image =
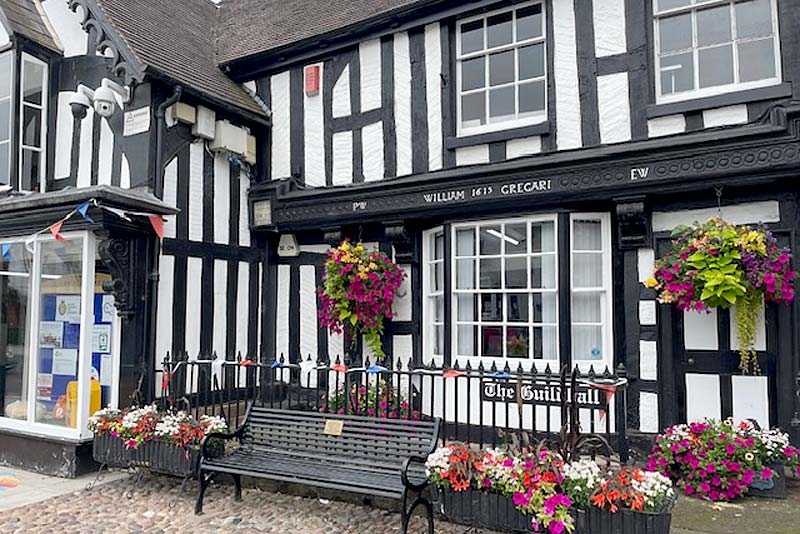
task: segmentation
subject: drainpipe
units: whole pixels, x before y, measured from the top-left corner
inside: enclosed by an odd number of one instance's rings
[[[172,95],[158,106],[155,113],[157,131],[156,132],[156,170],[154,186],[154,195],[159,199],[162,197],[164,184],[163,145],[164,132],[166,128],[165,115],[167,108],[178,102],[183,92],[183,87],[179,85],[174,87]]]

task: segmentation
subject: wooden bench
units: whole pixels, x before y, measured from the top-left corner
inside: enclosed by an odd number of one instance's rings
[[[236,501],[241,500],[241,476],[256,477],[372,496],[400,499],[402,506],[402,531],[406,533],[410,516],[418,505],[423,505],[427,511],[428,533],[433,534],[433,506],[423,493],[428,484],[424,466],[427,456],[436,448],[441,421],[414,421],[272,409],[251,405],[240,428],[232,434],[210,434],[203,439],[199,475],[200,489],[196,505],[196,513],[202,513],[204,495],[212,476],[220,473],[230,475],[234,480]],[[208,454],[208,444],[211,439],[239,439],[240,447],[232,453],[214,458]],[[409,495],[414,497],[409,506]]]

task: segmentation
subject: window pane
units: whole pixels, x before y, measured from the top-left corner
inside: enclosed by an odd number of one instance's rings
[[[480,92],[462,96],[461,101],[462,127],[474,127],[486,124],[485,96],[485,92]]]
[[[475,260],[471,259],[458,259],[456,263],[456,289],[475,289]]]
[[[475,254],[475,242],[474,231],[473,227],[468,229],[460,229],[456,231],[456,256],[471,256]]]
[[[602,326],[572,326],[572,344],[573,360],[602,360]]]
[[[538,112],[544,111],[545,107],[545,84],[544,80],[533,82],[520,85],[519,90],[519,107],[520,117],[530,116]]]
[[[533,294],[533,323],[557,323],[557,293],[540,293],[538,294]]]
[[[461,53],[465,54],[481,50],[484,48],[483,24],[483,19],[471,22],[461,25]]]
[[[505,259],[506,275],[506,288],[510,288],[515,289],[528,287],[528,266],[526,257],[513,257]]]
[[[9,140],[10,136],[10,115],[11,103],[9,99],[4,101],[0,101],[0,142]]]
[[[10,175],[9,160],[10,145],[9,141],[4,143],[0,143],[0,184],[9,184],[10,180],[9,173]]]
[[[42,98],[44,70],[45,66],[29,61],[25,61],[24,65],[23,96],[23,101],[41,105],[42,103]]]
[[[749,0],[735,2],[736,24],[737,37],[742,38],[746,38],[770,35],[773,35],[772,12],[772,6],[770,0]]]
[[[522,254],[527,253],[527,232],[525,223],[519,224],[507,224],[505,227],[505,250],[506,254]]]
[[[574,253],[573,258],[573,286],[577,288],[598,288],[603,286],[603,270],[602,253]]]
[[[32,191],[39,191],[40,167],[41,153],[26,149],[22,149],[21,176],[22,186]]]
[[[499,322],[503,320],[503,295],[500,293],[485,293],[480,295],[481,303],[481,320],[487,322]]]
[[[509,294],[507,297],[508,321],[511,322],[528,322],[529,318],[528,301],[528,294]]]
[[[435,326],[434,329],[434,338],[433,351],[435,355],[442,355],[444,352],[444,330],[443,326]]]
[[[434,259],[444,259],[444,237],[443,233],[436,233],[434,241]]]
[[[513,32],[512,26],[513,12],[506,12],[488,18],[487,23],[487,40],[489,48],[509,44],[512,42]]]
[[[482,355],[492,357],[498,357],[502,356],[503,336],[502,327],[497,326],[481,327],[481,333]]]
[[[545,71],[544,60],[544,43],[537,44],[520,48],[518,53],[519,71],[519,79],[522,80],[544,76]]]
[[[56,405],[62,397],[67,398],[69,389],[77,387],[81,320],[82,238],[72,238],[66,243],[48,240],[41,243],[41,283],[40,337],[37,350],[38,360],[37,369],[39,376],[49,375],[52,381],[47,387],[39,387],[35,399],[45,407],[41,410],[37,409],[35,421],[76,428],[77,422],[72,419],[68,409],[65,417],[57,417]],[[48,324],[52,337],[42,337],[41,323]],[[57,339],[57,329],[60,329],[61,339]]]
[[[529,331],[528,327],[506,327],[506,355],[510,358],[528,358],[529,346]]]
[[[41,123],[42,110],[24,106],[23,109],[23,124],[22,141],[24,145],[34,147],[41,147],[41,131],[42,121]]]
[[[541,3],[517,10],[517,41],[521,41],[533,38],[541,37],[543,34],[542,30],[543,26],[542,21],[542,8]]]
[[[444,321],[444,304],[442,296],[433,297],[433,308],[434,314],[433,318],[435,323],[440,323]]]
[[[659,48],[662,53],[671,51],[687,49],[692,47],[692,28],[691,17],[689,13],[681,15],[663,18],[659,20]]]
[[[30,371],[27,363],[29,316],[31,297],[31,257],[22,244],[13,244],[5,258],[0,259],[0,270],[7,274],[0,275],[0,342],[0,415],[16,419],[26,419],[28,402],[33,397],[28,390],[28,378]]]
[[[577,220],[573,222],[573,249],[581,251],[598,251],[602,250],[602,225],[601,221],[583,220]]]
[[[442,291],[443,289],[444,267],[443,263],[435,263],[430,266],[431,271],[432,283],[431,287],[433,291]]]
[[[555,255],[545,255],[543,256],[536,256],[531,258],[531,283],[533,288],[555,289],[556,285],[555,283],[556,275],[556,266]]]
[[[462,91],[468,91],[485,87],[485,56],[481,56],[473,59],[466,60],[461,63],[462,67]]]
[[[691,90],[694,88],[694,77],[693,56],[691,52],[689,53],[663,57],[660,58],[660,69],[661,93],[665,95]]]
[[[501,251],[501,241],[502,235],[500,232],[500,225],[495,226],[486,226],[480,228],[480,255],[499,255]]]
[[[531,223],[532,252],[536,253],[543,252],[551,252],[555,250],[555,246],[554,223],[550,221],[546,222],[537,222]]]
[[[698,55],[699,84],[701,88],[729,84],[734,83],[733,70],[732,45],[723,46],[699,50]]]
[[[663,11],[675,8],[687,6],[691,4],[692,0],[657,0],[657,8],[659,11]]]
[[[553,326],[546,326],[542,327],[533,327],[533,331],[532,354],[534,359],[557,359],[558,354],[557,347],[557,328]]]
[[[457,351],[458,355],[467,356],[477,356],[477,347],[478,327],[471,325],[459,325],[457,328]]]
[[[480,289],[501,289],[501,258],[495,259],[480,259]]]
[[[509,86],[503,88],[490,91],[490,116],[493,122],[500,122],[514,119],[515,115],[515,86]]]
[[[740,81],[747,82],[772,78],[776,76],[775,68],[774,47],[774,42],[772,38],[763,40],[738,43],[739,63],[739,71]]]
[[[709,9],[701,10],[697,11],[697,22],[698,46],[704,46],[729,42],[731,41],[731,33],[730,6],[726,4],[721,6]]]
[[[489,55],[490,67],[490,84],[493,86],[509,83],[514,81],[515,77],[514,54],[516,53],[512,50]]]
[[[456,301],[457,309],[457,319],[460,321],[477,321],[478,319],[477,295],[467,295],[459,294]]]
[[[0,56],[0,73],[3,73],[0,77],[0,99],[10,98],[11,93],[11,88],[13,76],[12,77],[13,59],[13,54],[7,53]]]
[[[572,319],[574,323],[600,323],[602,320],[601,310],[602,294],[598,293],[589,293],[579,292],[572,295]]]

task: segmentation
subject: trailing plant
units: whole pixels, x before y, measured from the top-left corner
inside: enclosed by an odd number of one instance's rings
[[[384,354],[380,338],[384,330],[384,319],[391,319],[393,315],[392,308],[396,294],[405,276],[402,270],[383,253],[379,251],[367,251],[361,243],[351,244],[349,240],[345,240],[337,247],[329,251],[326,262],[323,286],[319,291],[321,306],[319,316],[322,327],[338,334],[348,331],[355,343],[358,335],[362,335],[375,356],[381,358]]]
[[[349,414],[392,419],[400,419],[421,420],[421,412],[412,409],[407,399],[400,393],[399,389],[385,380],[381,380],[377,383],[372,382],[367,385],[357,383],[349,385],[349,396],[346,392],[346,386],[343,382],[337,385],[331,384],[320,410],[324,412],[342,414]]]
[[[791,269],[791,254],[788,248],[779,246],[774,235],[763,227],[734,226],[716,217],[703,224],[677,227],[673,232],[672,251],[656,262],[654,275],[644,283],[648,286],[658,290],[660,303],[674,303],[680,310],[707,311],[711,308],[729,308],[735,306],[740,357],[740,368],[743,373],[759,372],[755,348],[756,321],[765,301],[789,304],[795,297],[794,283],[797,273]]]

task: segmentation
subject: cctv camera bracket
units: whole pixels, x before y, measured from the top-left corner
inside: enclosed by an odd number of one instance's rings
[[[131,94],[130,87],[121,85],[107,78],[103,78],[100,86],[110,89],[121,97],[123,103],[129,103],[131,98]]]

